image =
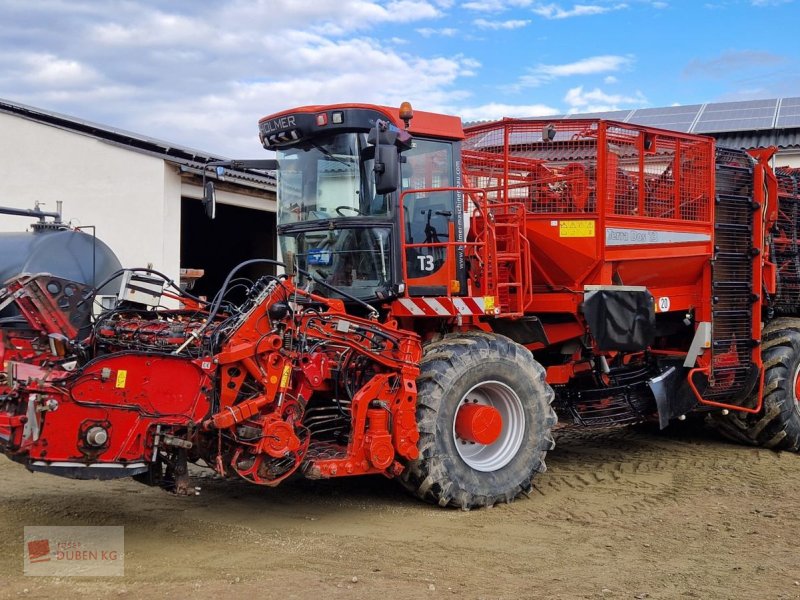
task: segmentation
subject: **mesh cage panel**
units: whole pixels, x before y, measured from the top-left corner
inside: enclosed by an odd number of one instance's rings
[[[511,119],[468,129],[463,148],[463,168],[467,186],[487,189],[489,199],[501,202],[521,202],[528,213],[597,215],[602,210],[606,214],[630,218],[678,220],[710,223],[713,194],[713,142],[709,139],[596,120],[536,121]]]
[[[462,151],[463,169],[467,186],[487,189],[489,199],[501,202],[521,202],[529,213],[592,213],[596,212],[597,176],[597,124],[578,121],[560,122],[553,129],[554,140],[546,139],[548,122],[526,121],[507,121],[468,132]]]

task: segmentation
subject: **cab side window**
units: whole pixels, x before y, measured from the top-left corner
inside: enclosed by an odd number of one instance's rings
[[[404,153],[406,160],[401,166],[402,186],[403,190],[427,190],[405,195],[404,204],[404,236],[407,244],[434,244],[452,241],[450,237],[450,226],[455,216],[455,194],[451,191],[434,191],[437,189],[452,186],[452,150],[450,143],[416,139],[412,149]],[[428,247],[408,248],[406,259],[409,278],[417,278],[433,274],[441,268],[446,256],[446,248]]]

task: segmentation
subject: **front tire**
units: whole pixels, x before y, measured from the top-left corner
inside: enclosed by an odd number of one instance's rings
[[[750,445],[758,445],[773,449],[798,452],[800,446],[800,319],[780,318],[771,322],[765,327],[762,337],[762,358],[764,373],[763,410],[755,415],[742,413],[716,414],[711,417],[712,424],[727,438]]]
[[[530,490],[532,477],[545,470],[544,456],[554,445],[551,431],[556,422],[556,416],[550,405],[554,394],[545,381],[545,372],[526,348],[502,336],[478,332],[449,334],[425,348],[418,383],[417,417],[420,434],[420,458],[408,464],[400,481],[419,498],[443,506],[454,506],[466,509],[511,501],[520,494]],[[456,422],[460,411],[469,404],[491,407],[502,421],[490,443],[466,440]]]

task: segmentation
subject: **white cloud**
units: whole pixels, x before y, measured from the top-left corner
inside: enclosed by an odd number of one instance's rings
[[[480,0],[476,1],[471,1],[461,4],[461,8],[477,12],[498,13],[513,8],[524,8],[532,4],[534,0]]]
[[[435,36],[446,37],[454,37],[458,32],[458,30],[454,28],[419,28],[415,31],[424,37],[427,38]]]
[[[629,57],[614,55],[601,55],[580,60],[575,62],[557,65],[539,65],[536,69],[538,72],[549,76],[558,77],[577,75],[583,75],[599,73],[610,71],[616,71],[631,63],[632,59]]]
[[[516,105],[497,103],[490,103],[478,106],[465,106],[458,109],[457,112],[461,117],[463,121],[495,120],[504,117],[516,117],[518,118],[527,117],[551,116],[561,113],[558,109],[543,104],[521,105]]]
[[[557,78],[581,75],[591,75],[619,71],[629,67],[633,62],[633,58],[629,56],[609,55],[602,55],[583,59],[570,63],[550,65],[544,64],[537,65],[519,79],[514,88],[518,90],[522,88],[539,86]]]
[[[568,113],[589,112],[600,112],[617,110],[645,105],[648,101],[640,91],[636,91],[634,95],[609,94],[604,92],[598,88],[588,91],[584,91],[583,85],[569,89],[564,98],[564,100],[569,107]]]
[[[531,22],[528,20],[517,20],[495,21],[491,21],[481,18],[472,21],[476,26],[482,29],[503,30],[508,30],[522,28]]]
[[[608,85],[614,84],[619,82],[617,81],[619,81],[617,77],[611,75],[604,77],[604,83]]]
[[[242,15],[247,15],[248,25],[251,29],[256,22],[265,33],[278,29],[288,27],[304,29],[313,24],[327,22],[335,25],[346,31],[367,29],[379,23],[405,23],[434,18],[441,16],[440,4],[423,0],[393,0],[383,3],[372,0],[316,0],[312,2],[299,2],[295,0],[236,0],[223,9],[212,8],[212,12],[224,17],[226,24],[235,30],[243,25]]]
[[[98,74],[90,67],[78,61],[69,59],[63,59],[48,53],[31,53],[19,57],[20,62],[24,66],[26,73],[22,78],[29,82],[51,87],[59,86],[66,87],[84,86],[92,83],[98,79]]]
[[[650,3],[652,7],[661,10],[659,9],[664,9],[668,7],[670,5],[666,2],[660,1],[655,1]]]
[[[212,26],[196,18],[165,13],[158,11],[152,11],[145,14],[139,22],[132,25],[125,25],[115,22],[102,23],[92,28],[90,35],[93,41],[103,45],[129,45],[140,46],[167,45],[171,46],[180,45],[195,45],[198,38],[210,37],[213,31]]]
[[[479,61],[462,55],[458,55],[454,58],[458,60],[463,68],[475,70],[479,69],[482,65]]]
[[[580,16],[585,16],[601,14],[608,12],[628,8],[627,4],[605,5],[587,5],[575,4],[572,8],[566,9],[557,4],[539,4],[533,7],[532,11],[539,16],[549,19],[562,19]]]
[[[234,81],[179,104],[161,99],[145,113],[135,116],[141,131],[162,131],[191,132],[206,145],[228,155],[242,155],[244,151],[236,149],[249,145],[251,154],[256,148],[256,121],[262,116],[285,108],[316,103],[324,104],[354,101],[393,105],[405,100],[429,110],[440,110],[466,98],[466,93],[448,89],[458,78],[471,74],[479,63],[462,57],[446,58],[423,58],[397,54],[376,43],[362,40],[348,40],[307,48],[293,60],[293,72],[287,76],[257,81]],[[347,67],[353,64],[362,65],[358,70]]]
[[[438,18],[443,14],[437,6],[425,0],[392,0],[384,5],[374,0],[317,0],[313,3],[290,0],[237,0],[219,9],[212,9],[210,13],[204,13],[200,10],[184,15],[155,10],[137,11],[108,20],[93,27],[89,34],[99,43],[111,45],[196,45],[204,43],[216,48],[243,42],[248,42],[289,29],[297,29],[325,35],[340,36],[356,31],[365,30],[384,23],[407,23]],[[243,23],[242,15],[247,15],[247,20]]]
[[[0,54],[0,81],[15,81],[17,89],[36,88],[49,91],[61,89],[73,91],[82,87],[98,84],[102,78],[94,68],[80,61],[69,58],[60,57],[52,53],[44,52],[11,51]]]

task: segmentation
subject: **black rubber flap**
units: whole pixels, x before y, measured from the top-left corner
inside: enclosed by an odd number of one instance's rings
[[[646,290],[637,290],[605,288],[585,292],[583,310],[590,332],[593,336],[600,350],[640,351],[646,349],[653,343],[655,327],[654,297]]]

